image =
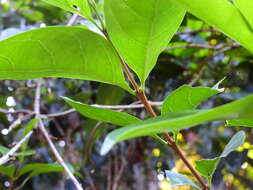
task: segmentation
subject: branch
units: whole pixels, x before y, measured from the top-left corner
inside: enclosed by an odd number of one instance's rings
[[[23,113],[32,114],[30,113],[34,114],[34,112],[30,110],[24,109],[20,109],[15,111],[11,111],[4,109],[0,108],[0,113],[7,114],[14,114]]]
[[[121,63],[123,67],[123,69],[129,80],[129,81],[133,87],[136,94],[136,97],[144,104],[145,108],[152,118],[153,117],[157,117],[157,115],[150,104],[145,94],[145,92],[143,92],[135,80],[131,72],[128,68],[124,61],[118,53],[119,52],[115,49],[119,57]],[[201,185],[203,188],[203,190],[209,190],[209,188],[205,183],[201,176],[195,170],[190,164],[182,152],[179,148],[174,141],[174,140],[169,134],[165,133],[164,134],[168,142],[168,144],[174,151],[182,160],[185,164],[190,170],[195,177]],[[106,31],[103,31],[103,32],[107,40],[111,43],[112,47],[114,47],[112,42],[111,41],[109,36]]]
[[[145,106],[143,104],[139,104],[133,105],[134,104],[126,105],[104,105],[92,104],[91,106],[97,107],[99,108],[110,109],[117,110],[134,109],[144,108]],[[63,112],[51,114],[46,114],[42,116],[44,116],[50,118],[54,117],[58,117],[66,115],[77,111],[74,109],[70,109],[68,110]],[[158,107],[162,105],[163,102],[151,102],[149,103],[153,106],[158,106]]]
[[[78,190],[83,190],[82,186],[81,185],[72,173],[63,159],[56,148],[51,139],[42,121],[40,120],[38,121],[39,125],[38,126],[41,131],[46,139],[51,149],[57,160],[60,164],[64,168],[66,172],[69,176],[70,178],[73,182],[77,189]],[[39,79],[37,83],[37,85],[35,97],[34,107],[34,111],[36,115],[36,118],[40,117],[40,100],[41,94],[40,96],[42,81],[42,79]]]
[[[237,43],[219,44],[215,45],[203,44],[194,43],[190,43],[188,44],[175,46],[169,47],[164,49],[164,51],[167,51],[175,49],[192,48],[209,49],[218,51],[220,51],[218,50],[223,51],[218,53],[222,53],[236,47],[241,47],[241,45]]]
[[[1,131],[3,135],[8,135],[11,131],[19,126],[23,121],[28,119],[32,117],[34,114],[26,114],[26,115],[18,117],[17,121],[16,119],[8,128],[1,129],[3,130]]]
[[[56,148],[51,139],[42,121],[40,119],[39,122],[39,128],[42,132],[48,143],[52,151],[60,165],[65,169],[66,173],[67,173],[74,184],[76,186],[77,190],[83,190],[82,186],[81,185],[70,170],[66,163],[65,163],[63,159]]]
[[[33,131],[30,131],[27,135],[16,144],[9,152],[0,158],[0,165],[2,165],[9,161],[14,155],[17,150],[18,152],[18,150],[22,145],[25,142],[30,138],[33,133]]]
[[[75,23],[79,16],[78,14],[73,14],[68,21],[66,25],[69,26],[71,26]]]
[[[194,35],[201,32],[221,32],[216,29],[212,28],[203,28],[198,30],[194,30],[184,31],[176,32],[176,35],[180,35],[185,34]]]
[[[120,105],[104,105],[92,104],[90,105],[96,107],[100,108],[109,109],[117,110],[134,109],[138,109],[146,107],[143,105],[145,104],[138,104]],[[39,114],[42,116],[49,117],[47,118],[60,117],[77,111],[74,109],[70,109],[62,112],[50,114]],[[22,110],[17,110],[13,112],[9,112],[8,110],[0,109],[0,113],[9,114],[24,113],[28,113],[32,115],[36,114],[35,113],[34,111],[21,109]],[[161,106],[163,102],[161,101],[149,101],[150,105],[153,106],[159,107]]]

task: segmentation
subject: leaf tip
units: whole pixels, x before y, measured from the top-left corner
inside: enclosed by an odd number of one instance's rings
[[[226,76],[224,77],[213,86],[212,89],[216,90],[220,92],[224,92],[225,90],[225,88],[221,88],[219,87],[222,82],[226,79]]]
[[[114,141],[108,137],[107,136],[102,146],[100,153],[100,155],[104,156],[105,155],[109,152],[114,145],[115,143],[115,141]]]
[[[64,100],[69,100],[69,98],[65,96],[60,96],[60,98],[62,98]]]

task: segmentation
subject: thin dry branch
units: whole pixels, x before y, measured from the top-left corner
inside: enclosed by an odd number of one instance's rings
[[[34,114],[34,112],[30,110],[25,109],[21,109],[13,111],[8,111],[10,110],[0,108],[0,113],[7,114],[17,114],[21,113]]]
[[[142,104],[138,104],[120,105],[104,105],[92,104],[90,105],[96,107],[100,108],[109,109],[117,110],[134,109],[138,109],[146,107]],[[67,115],[71,113],[76,112],[76,110],[74,109],[70,109],[62,112],[50,114],[41,114],[39,115],[44,116],[50,118],[59,117]],[[9,111],[4,109],[0,109],[0,113],[9,113],[13,114],[20,113],[28,113],[34,116],[35,112],[30,110],[26,110],[22,109],[23,110],[17,110],[13,112],[9,112]],[[163,102],[159,101],[153,101],[155,102],[149,101],[150,105],[157,107],[161,106]]]
[[[38,126],[41,131],[46,139],[47,143],[48,141],[49,146],[56,158],[59,163],[63,167],[70,178],[73,182],[77,189],[78,190],[83,190],[82,186],[81,185],[70,170],[59,153],[52,141],[49,134],[46,129],[41,119],[38,122]],[[36,118],[40,117],[40,103],[41,91],[42,79],[39,79],[37,83],[34,106],[34,111],[36,115]]]
[[[11,160],[14,155],[22,145],[25,142],[30,138],[33,133],[33,131],[29,131],[31,132],[27,133],[27,135],[18,142],[9,152],[0,158],[0,165],[2,165],[6,163],[10,160]]]
[[[194,35],[201,32],[221,32],[214,28],[209,27],[211,28],[202,28],[198,30],[192,30],[182,31],[176,32],[176,35],[181,35],[185,34]]]
[[[73,14],[68,21],[66,25],[69,26],[70,26],[74,25],[79,16],[78,14]]]
[[[82,186],[81,185],[73,174],[70,170],[66,163],[65,163],[63,159],[56,148],[51,139],[42,121],[40,119],[39,124],[39,128],[42,132],[48,143],[50,147],[50,148],[55,156],[60,165],[62,165],[62,166],[74,184],[76,186],[77,190],[83,190]]]
[[[223,44],[223,43],[215,45],[203,44],[193,43],[189,43],[184,45],[180,45],[169,47],[164,49],[164,51],[174,50],[175,49],[192,48],[209,49],[213,50],[218,51],[217,53],[219,53],[227,51],[232,49],[236,47],[241,47],[241,45],[237,43],[231,43]],[[220,50],[222,52],[219,52]]]

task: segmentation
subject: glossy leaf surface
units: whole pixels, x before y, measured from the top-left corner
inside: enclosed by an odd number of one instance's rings
[[[87,18],[91,18],[91,14],[90,9],[88,4],[88,0],[43,0],[46,2],[54,6],[56,6],[60,8],[73,13],[77,13],[78,14],[86,17]]]
[[[169,118],[169,115],[165,115],[150,119],[142,121],[132,125],[122,128],[115,130],[108,135],[107,136],[102,147],[101,154],[106,154],[112,147],[112,146],[118,142],[128,139],[141,136],[146,136],[153,133],[160,133],[167,132],[175,130],[180,130],[195,126],[199,124],[215,120],[240,119],[249,119],[253,117],[253,110],[251,109],[253,104],[253,94],[242,99],[212,109],[199,111],[195,114],[192,114],[172,119]]]
[[[144,85],[145,80],[156,63],[158,55],[161,53],[177,30],[182,21],[185,14],[185,9],[184,9],[176,3],[171,0],[127,0],[129,1],[121,0],[105,0],[105,17],[108,33],[114,45],[122,57],[133,70],[137,73],[142,85]]]
[[[226,126],[230,127],[231,126],[236,126],[249,127],[253,127],[253,120],[227,120],[226,122]]]
[[[167,96],[163,103],[162,110],[162,114],[166,114],[171,112],[175,112],[187,110],[191,110],[197,107],[201,102],[214,95],[220,93],[220,91],[218,90],[206,87],[192,87],[187,85],[183,85],[177,89]]]
[[[192,1],[186,0],[172,0],[175,2],[179,3],[187,9],[191,13],[199,18],[203,20],[212,26],[218,29],[233,39],[237,41],[246,48],[252,52],[253,52],[253,33],[247,22],[245,20],[241,13],[232,2],[230,2],[227,0],[190,0]]]
[[[108,109],[100,108],[94,106],[86,105],[88,104],[83,104],[79,102],[74,101],[66,97],[63,97],[63,99],[80,113],[86,117],[96,120],[111,123],[116,125],[123,126],[139,122],[141,120],[133,116],[123,112],[120,112]]]
[[[234,2],[235,4],[243,15],[250,24],[252,29],[253,27],[253,1],[251,0],[234,0]]]
[[[59,77],[81,79],[97,81],[117,85],[130,91],[130,89],[125,81],[117,54],[111,46],[102,36],[80,27],[50,27],[32,30],[15,36],[0,42],[0,79],[24,80],[43,77]]]

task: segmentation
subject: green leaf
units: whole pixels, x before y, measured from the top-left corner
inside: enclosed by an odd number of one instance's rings
[[[110,123],[121,126],[124,126],[136,123],[140,121],[142,121],[141,120],[133,116],[123,112],[120,112],[108,109],[100,108],[93,106],[91,106],[74,101],[66,97],[62,97],[63,99],[80,113],[85,116],[91,119],[102,121]],[[154,134],[150,134],[154,139],[160,143],[165,144],[166,144],[158,135]]]
[[[29,174],[29,178],[30,178],[37,175],[45,173],[58,172],[64,172],[64,168],[60,165],[56,164],[48,164],[46,165],[42,166],[44,167],[37,168],[34,170]]]
[[[228,156],[228,154],[229,154],[233,151],[237,149],[238,147],[242,145],[245,140],[245,133],[242,131],[237,132],[235,135],[234,135],[226,146],[224,150],[220,156],[220,158],[222,158]]]
[[[84,166],[88,159],[93,147],[98,138],[100,138],[104,131],[108,129],[109,124],[105,123],[100,123],[97,121],[92,119],[88,119],[87,121],[84,129],[87,136],[88,137],[86,141],[83,153],[83,157],[84,156],[83,160]],[[125,94],[124,90],[116,86],[101,83],[98,88],[98,93],[97,91],[95,103],[97,104],[104,105],[116,105],[120,104],[121,100],[124,98]]]
[[[226,126],[230,127],[231,126],[236,126],[249,127],[253,127],[253,120],[227,120],[226,122]]]
[[[160,133],[167,132],[175,130],[180,130],[198,125],[207,122],[215,120],[240,119],[251,119],[253,116],[253,110],[251,109],[253,104],[253,94],[244,98],[212,109],[199,111],[195,114],[189,114],[185,116],[173,118],[169,118],[169,114],[160,116],[139,122],[135,124],[131,125],[115,130],[107,135],[102,147],[101,152],[102,155],[106,154],[112,147],[115,144],[121,141],[135,137],[146,136],[153,133]]]
[[[243,131],[239,131],[231,138],[229,142],[226,146],[224,150],[220,156],[212,159],[204,159],[196,161],[196,170],[208,180],[210,185],[211,185],[212,179],[212,177],[220,161],[220,159],[225,157],[233,151],[237,149],[238,147],[242,145],[245,139],[245,134]]]
[[[143,87],[145,81],[156,62],[158,56],[165,47],[177,30],[182,21],[185,14],[185,9],[184,9],[176,3],[171,0],[127,0],[129,1],[121,0],[105,0],[105,17],[108,33],[114,45],[122,57],[131,68],[135,71],[139,78]]]
[[[196,165],[195,169],[203,176],[208,180],[209,184],[210,185],[211,185],[212,179],[212,177],[219,163],[220,159],[221,158],[215,158],[213,159],[204,159],[196,161]]]
[[[52,163],[31,163],[33,164],[28,164],[22,167],[19,171],[18,177],[19,177],[25,174],[26,173],[30,172],[32,171],[38,175],[39,174],[40,174],[40,172],[37,171],[43,171],[45,172],[41,172],[41,173],[45,173],[46,171],[55,172],[60,172],[64,171],[64,169],[61,165]]]
[[[91,119],[102,121],[110,123],[121,126],[123,126],[139,122],[141,120],[133,116],[123,112],[120,112],[108,109],[100,108],[94,106],[86,105],[88,104],[83,104],[79,102],[74,101],[66,97],[62,97],[63,99],[80,113],[85,116]]]
[[[91,16],[91,12],[89,7],[88,0],[44,0],[44,2],[48,3],[54,6],[56,6],[70,12],[78,14],[87,18],[89,19],[93,18]]]
[[[33,164],[28,164],[24,166],[20,169],[17,177],[19,177],[29,172],[31,173],[24,179],[22,183],[19,187],[20,190],[26,183],[29,179],[36,175],[43,174],[43,173],[60,172],[64,172],[64,168],[61,165],[53,163],[31,163]]]
[[[208,98],[216,94],[220,93],[220,91],[218,90],[206,87],[192,87],[187,85],[183,85],[177,89],[167,96],[163,103],[162,108],[162,114],[166,114],[168,113],[181,111],[194,109],[195,108],[203,101]]]
[[[54,172],[63,172],[65,171],[63,167],[59,164],[51,163],[31,163],[33,164],[28,164],[24,166],[19,170],[18,177],[19,177],[29,172],[31,172],[28,177],[29,179],[34,176],[37,175],[45,173]],[[81,177],[82,175],[78,172],[74,171],[74,169],[69,163],[68,165],[69,169],[75,174]]]
[[[215,95],[221,92],[221,89],[219,89],[219,84],[224,80],[220,80],[213,88],[205,87],[192,87],[188,85],[184,85],[178,88],[167,96],[164,101],[162,107],[161,113],[162,115],[175,112],[195,109],[200,103],[211,96]],[[179,131],[177,130],[173,130],[172,132],[176,138]]]
[[[233,0],[236,6],[247,20],[250,24],[253,29],[253,1],[251,0]]]
[[[7,154],[10,150],[10,149],[5,147],[1,145],[0,146],[0,153],[3,155]]]
[[[47,173],[58,172],[63,172],[65,171],[63,167],[61,165],[53,163],[31,163],[33,164],[28,164],[24,166],[19,170],[18,177],[19,177],[25,174],[26,173],[30,172],[30,173],[27,178],[24,179],[22,183],[19,187],[18,189],[20,189],[25,185],[28,180],[34,176],[41,174]],[[76,175],[82,178],[84,177],[78,172],[74,171],[74,169],[69,163],[68,166],[71,172],[72,172]]]
[[[203,20],[212,26],[215,27],[233,39],[237,41],[253,53],[253,35],[252,30],[249,25],[245,20],[238,9],[230,2],[227,0],[190,0],[192,1],[186,0],[173,0],[173,2],[179,3],[186,8],[189,12]]]
[[[30,156],[35,154],[37,152],[34,150],[27,150],[29,151],[18,152],[14,154],[14,156],[19,157]]]
[[[171,186],[172,187],[179,186],[183,186],[188,185],[186,186],[191,186],[197,189],[200,189],[197,185],[188,178],[181,174],[174,172],[166,170],[165,173],[167,180],[169,180],[169,182]]]
[[[11,178],[15,177],[14,176],[15,171],[16,167],[15,165],[12,165],[8,166],[0,166],[0,173],[5,175]]]
[[[50,27],[37,29],[26,32],[15,36],[0,42],[0,79],[24,80],[42,77],[62,77],[97,81],[117,85],[131,92],[132,92],[125,80],[121,69],[121,65],[117,55],[113,48],[102,36],[80,27],[67,27],[62,26],[58,27]]]
[[[110,123],[121,126],[124,126],[139,122],[141,120],[133,116],[123,112],[120,112],[108,109],[100,108],[93,106],[91,106],[74,101],[66,97],[62,97],[63,99],[80,113],[85,116],[91,119],[102,121]],[[167,143],[157,135],[155,134],[150,134],[154,139],[160,143],[168,145],[167,144]]]

